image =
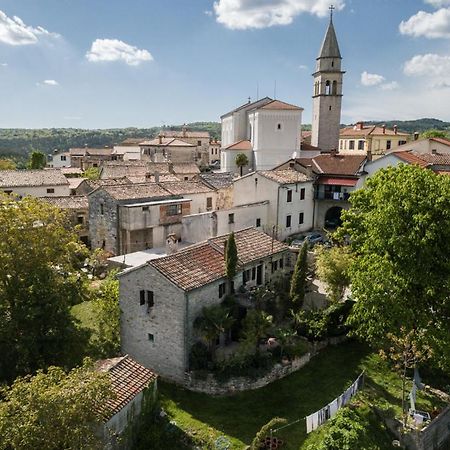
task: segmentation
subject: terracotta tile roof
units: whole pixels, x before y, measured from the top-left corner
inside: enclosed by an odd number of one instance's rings
[[[147,174],[144,176],[130,176],[126,177],[130,180],[131,183],[138,183],[155,182],[155,178],[154,174]],[[160,174],[159,177],[159,181],[162,182],[176,181],[180,181],[178,177],[172,174]]]
[[[267,178],[280,184],[288,184],[299,183],[311,181],[313,180],[307,177],[309,176],[295,170],[289,169],[283,170],[260,171],[257,173]]]
[[[69,185],[69,181],[59,169],[44,169],[40,170],[4,170],[0,171],[0,188],[15,187],[28,187],[51,186],[60,186]]]
[[[409,151],[397,151],[399,152],[394,152],[392,153],[403,161],[409,164],[415,164],[420,166],[421,167],[425,167],[429,165],[422,157],[423,155],[418,156]]]
[[[80,169],[82,168],[72,167],[63,167],[59,169],[67,178],[70,178],[70,175],[82,175],[83,173],[84,172]]]
[[[68,178],[69,184],[70,189],[77,189],[80,185],[85,179],[86,178]]]
[[[85,179],[84,181],[92,190],[98,187],[100,187],[110,185],[114,186],[115,185],[121,185],[130,184],[131,180],[126,177],[122,177],[118,178],[111,178],[95,180],[91,180]]]
[[[408,137],[410,134],[398,131],[397,133],[393,130],[386,128],[383,134],[383,127],[372,125],[368,126],[363,126],[361,130],[355,126],[342,128],[340,131],[340,138],[347,137],[366,137],[370,135],[375,136],[393,136]]]
[[[322,154],[312,158],[301,158],[297,159],[298,163],[304,166],[312,165],[313,171],[319,174],[334,175],[344,175],[342,176],[356,175],[366,157],[365,155],[340,155]]]
[[[106,422],[121,410],[141,392],[157,379],[157,375],[155,373],[136,362],[129,355],[122,357],[98,361],[95,366],[97,371],[108,372],[110,376],[112,390],[116,397],[108,401],[104,407],[98,412],[104,421]]]
[[[162,134],[166,137],[172,137],[181,139],[186,138],[205,138],[209,139],[210,137],[210,133],[205,131],[189,131],[183,132],[183,130],[176,131],[170,130],[162,130]]]
[[[144,141],[139,144],[141,146],[150,146],[173,147],[197,147],[194,145],[186,142],[179,139],[163,137],[160,142],[159,138]]]
[[[103,166],[101,174],[102,179],[110,178],[133,177],[144,177],[148,174],[153,175],[156,171],[160,174],[167,175],[171,173],[169,165],[167,162],[159,163],[143,161],[128,161],[124,162],[106,162]],[[173,163],[172,166],[173,174],[177,175],[192,174],[197,174],[201,172],[195,163],[185,162],[187,163]]]
[[[69,151],[71,156],[108,156],[112,154],[113,149],[111,148],[71,148]]]
[[[427,163],[435,165],[445,166],[446,165],[450,165],[450,154],[434,153],[425,153],[423,154],[415,153],[413,154]]]
[[[253,149],[251,142],[248,140],[242,140],[228,146],[225,150],[235,150],[248,151]]]
[[[156,269],[181,289],[187,291],[201,287],[226,276],[226,271],[223,250],[228,235],[223,235],[188,247],[172,255],[149,261],[148,264]],[[272,255],[272,245],[274,254],[288,250],[286,245],[276,240],[272,240],[270,236],[253,228],[249,228],[235,232],[235,238],[240,264],[247,264]]]
[[[278,110],[295,110],[299,111],[303,110],[303,108],[278,100],[274,100],[270,102],[261,107],[257,108],[259,109]]]
[[[88,201],[87,196],[73,196],[69,196],[47,197],[43,197],[40,199],[48,203],[52,204],[57,207],[63,209],[88,209]]]
[[[198,178],[205,182],[210,186],[215,189],[220,189],[230,187],[233,183],[233,175],[228,172],[223,172],[219,173],[202,173],[198,175]]]
[[[175,182],[161,182],[158,184],[170,193],[174,195],[192,194],[201,193],[209,193],[214,192],[212,188],[209,187],[205,184],[199,181],[177,181]]]
[[[450,146],[450,141],[449,139],[434,137],[436,138],[430,138],[430,140],[436,142],[440,143],[444,145]]]
[[[103,186],[101,189],[107,192],[110,196],[116,200],[133,200],[144,199],[161,198],[172,197],[172,194],[155,183],[144,183],[142,184],[114,185]]]
[[[173,170],[175,174],[183,175],[184,174],[199,174],[200,172],[199,167],[194,163],[187,162],[185,163],[173,163]]]
[[[142,142],[142,141],[146,139],[143,138],[128,138],[126,139],[120,143],[120,146],[126,146],[130,145],[131,146],[135,146]]]

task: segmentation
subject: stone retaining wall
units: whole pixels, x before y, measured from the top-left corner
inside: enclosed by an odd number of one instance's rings
[[[187,373],[185,388],[197,392],[205,393],[211,395],[231,395],[240,392],[257,389],[265,386],[279,379],[281,379],[297,371],[306,365],[312,358],[329,345],[337,345],[347,340],[346,336],[329,339],[311,344],[310,351],[301,357],[294,359],[286,364],[276,364],[271,371],[262,377],[255,380],[245,377],[241,377],[233,378],[223,383],[218,382],[211,373],[205,380],[194,379]]]

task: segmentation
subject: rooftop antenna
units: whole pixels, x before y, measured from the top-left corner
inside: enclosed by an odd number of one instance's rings
[[[251,98],[249,95],[248,100],[249,105],[251,102]]]
[[[274,99],[276,99],[277,93],[277,82],[278,81],[274,80]]]
[[[257,83],[256,88],[256,99],[258,102],[259,98],[259,83]]]

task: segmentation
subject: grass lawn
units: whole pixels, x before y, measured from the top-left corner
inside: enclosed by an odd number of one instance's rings
[[[324,351],[301,370],[264,388],[226,397],[212,397],[202,394],[193,393],[174,385],[163,382],[159,383],[162,406],[169,415],[182,429],[211,444],[217,437],[224,435],[230,440],[232,449],[240,449],[249,444],[262,425],[277,416],[285,418],[290,422],[306,416],[327,404],[344,391],[354,380],[362,370],[366,370],[366,387],[362,396],[360,414],[364,415],[374,439],[381,446],[373,448],[386,449],[386,443],[391,441],[382,425],[372,412],[371,406],[375,405],[385,410],[390,409],[399,413],[401,409],[401,380],[378,355],[374,355],[364,345],[352,342]],[[279,435],[286,443],[283,449],[290,450],[306,449],[307,445],[316,441],[323,430],[310,434],[307,439],[305,420],[281,431]],[[418,408],[430,410],[435,399],[419,394]],[[202,448],[215,448],[206,443]]]
[[[96,321],[95,316],[93,310],[93,303],[90,301],[86,301],[76,305],[72,309],[72,315],[81,322],[82,327],[95,331],[93,332],[97,331]]]

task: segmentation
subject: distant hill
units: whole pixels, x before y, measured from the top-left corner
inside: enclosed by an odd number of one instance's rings
[[[112,146],[132,137],[143,138],[150,138],[156,136],[161,130],[160,126],[150,128],[97,129],[54,128],[50,129],[0,129],[0,156],[7,156],[19,161],[25,160],[32,149],[36,149],[48,154],[56,150],[67,150],[72,147],[97,147]],[[436,129],[450,132],[450,123],[435,119],[426,118],[410,121],[398,121],[394,120],[384,121],[367,121],[366,124],[384,124],[391,129],[396,123],[400,130],[412,133],[416,131],[420,133],[430,129]],[[221,125],[217,122],[194,122],[186,125],[191,131],[208,131],[212,138],[220,138]],[[181,130],[184,125],[165,126],[165,130]],[[311,124],[303,124],[302,129],[306,131],[311,129]]]

